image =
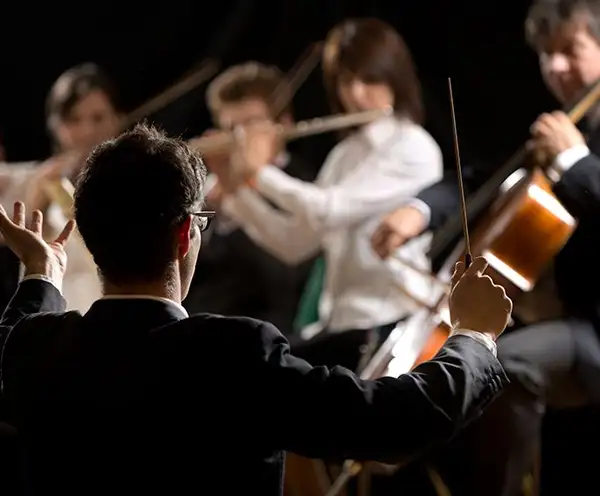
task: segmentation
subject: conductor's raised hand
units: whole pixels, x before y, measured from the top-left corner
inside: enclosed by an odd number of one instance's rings
[[[471,265],[466,270],[463,262],[457,263],[452,279],[452,287],[449,302],[451,322],[453,327],[471,330],[483,333],[495,340],[504,330],[508,324],[512,310],[512,302],[507,296],[503,287],[495,284],[489,276],[483,275],[487,267],[487,261],[482,257],[474,259]]]
[[[42,238],[43,215],[39,210],[33,211],[29,224],[26,224],[26,213],[24,204],[20,202],[15,202],[12,220],[7,214],[4,208],[0,204],[0,232],[4,239],[5,244],[14,252],[23,264],[27,275],[34,274],[45,275],[57,283],[61,284],[67,265],[67,257],[64,247],[75,227],[74,221],[70,220],[56,239],[48,243]]]

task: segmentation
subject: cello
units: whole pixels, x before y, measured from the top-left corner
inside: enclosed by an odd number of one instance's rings
[[[475,256],[484,256],[489,264],[486,272],[496,283],[505,287],[509,298],[518,301],[519,296],[535,290],[536,284],[545,273],[552,261],[569,239],[576,227],[576,221],[561,204],[552,192],[552,181],[538,166],[524,171],[523,166],[528,156],[527,148],[522,147],[478,190],[467,201],[468,219],[479,218],[477,225],[473,231],[471,245]],[[421,351],[414,357],[413,366],[433,357],[445,342],[450,329],[445,297],[441,295],[434,304],[422,304],[430,320],[429,330],[417,337],[412,347]],[[434,258],[444,252],[460,230],[463,219],[457,216],[450,219],[435,236],[430,255]],[[600,99],[600,81],[598,81],[566,112],[572,122],[577,124]],[[448,283],[451,269],[464,251],[464,242],[460,242],[443,264],[436,278],[441,287]],[[407,264],[401,259],[396,262]]]
[[[490,264],[486,272],[496,283],[505,287],[509,297],[517,302],[521,295],[533,291],[555,257],[567,242],[576,228],[577,222],[561,204],[552,191],[552,181],[538,166],[525,171],[522,167],[528,156],[526,148],[522,147],[468,200],[467,206],[470,217],[476,217],[483,213],[472,235],[472,247],[476,256],[484,256]],[[421,355],[414,359],[416,364],[428,359],[438,352],[449,332],[446,306],[443,298],[435,309],[437,325],[430,331],[429,338],[424,341]],[[572,123],[577,124],[600,99],[600,81],[598,81],[566,112]],[[438,232],[430,253],[433,258],[443,252],[460,228],[461,219],[454,217]],[[459,243],[444,263],[438,275],[443,282],[449,280],[449,273],[464,250],[464,243]]]

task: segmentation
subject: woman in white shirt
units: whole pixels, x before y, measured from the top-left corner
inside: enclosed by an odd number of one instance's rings
[[[29,210],[38,209],[43,211],[45,223],[44,230],[47,237],[54,237],[65,223],[65,212],[48,193],[47,185],[64,177],[73,182],[90,150],[101,143],[116,136],[120,131],[122,124],[122,115],[119,111],[116,90],[112,81],[99,66],[91,63],[86,63],[67,70],[54,83],[49,93],[46,104],[47,126],[55,148],[56,155],[34,168],[19,188],[11,188],[17,199],[24,199]],[[70,262],[62,285],[68,309],[85,312],[93,302],[102,296],[102,290],[96,267],[80,236],[72,236],[66,247]]]
[[[293,178],[265,160],[277,139],[273,128],[263,125],[243,128],[243,139],[235,153],[238,168],[216,171],[226,196],[221,206],[226,213],[237,220],[254,241],[291,265],[302,261],[323,250],[326,268],[319,306],[319,321],[310,338],[294,345],[294,352],[314,364],[341,365],[356,369],[361,356],[360,350],[375,330],[380,341],[397,323],[416,309],[413,301],[397,289],[400,283],[412,294],[426,296],[430,289],[421,276],[405,267],[395,271],[377,258],[370,247],[370,236],[385,213],[401,205],[424,187],[441,179],[443,166],[440,148],[421,125],[423,113],[419,83],[409,51],[399,34],[389,25],[377,19],[347,20],[330,32],[325,44],[323,65],[326,84],[334,111],[355,112],[382,109],[382,117],[347,135],[329,154],[315,184],[309,184]],[[427,257],[428,239],[421,238],[402,248],[402,256],[424,269],[430,267]],[[393,116],[384,116],[383,109],[394,108]],[[265,198],[279,206],[284,212],[276,211]]]

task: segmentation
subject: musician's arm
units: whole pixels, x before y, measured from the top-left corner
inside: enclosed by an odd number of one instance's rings
[[[427,230],[435,231],[443,226],[448,219],[458,211],[459,207],[459,193],[457,177],[455,171],[444,171],[444,177],[439,181],[427,187],[419,192],[416,197],[409,200],[402,206],[411,206],[417,209],[424,215],[426,222]],[[484,182],[489,175],[486,168],[478,161],[473,161],[463,168],[463,181],[467,195],[477,190]]]
[[[421,211],[427,220],[427,225],[429,230],[435,230],[442,226],[448,218],[454,214],[459,208],[458,184],[455,176],[447,176],[439,182],[421,191],[416,198],[408,202],[407,205],[416,208]]]
[[[409,135],[383,150],[379,149],[374,150],[357,171],[340,184],[332,187],[324,187],[292,178],[276,167],[264,167],[256,176],[256,186],[258,191],[285,209],[295,214],[305,216],[314,230],[321,232],[331,229],[342,228],[382,214],[396,208],[419,191],[440,179],[443,171],[442,156],[439,148],[431,137],[417,130],[408,130]],[[326,163],[322,170],[326,171],[328,164]]]
[[[554,187],[554,192],[570,213],[576,217],[581,215],[598,214],[600,210],[600,158],[591,152],[587,146],[579,145],[563,152],[557,156],[550,173],[556,173],[558,180]]]
[[[349,370],[339,367],[332,368],[314,367],[290,354],[288,343],[274,327],[268,324],[262,324],[261,333],[263,373],[260,378],[262,397],[259,405],[268,421],[275,445],[279,448],[316,458],[396,461],[417,455],[435,444],[445,442],[470,420],[476,417],[508,381],[495,355],[479,342],[467,336],[452,336],[434,359],[419,366],[411,373],[396,378],[386,378],[375,381],[361,381]],[[286,418],[272,414],[278,411],[289,412]]]
[[[246,234],[257,244],[285,263],[292,264],[298,264],[314,256],[321,249],[321,235],[312,228],[305,217],[276,210],[255,191],[249,188],[242,188],[233,194],[225,197],[221,204],[223,212],[239,223]]]

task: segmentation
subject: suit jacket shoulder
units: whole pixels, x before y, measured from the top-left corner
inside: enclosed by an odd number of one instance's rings
[[[7,371],[10,372],[17,368],[25,368],[35,364],[43,363],[47,361],[44,356],[52,355],[54,351],[64,347],[68,341],[73,338],[69,330],[75,328],[68,323],[81,320],[81,315],[75,311],[66,313],[43,313],[25,316],[11,329],[4,343],[0,365],[3,377]]]
[[[272,334],[284,337],[274,326],[260,320],[248,317],[233,317],[210,313],[197,313],[180,322],[179,330],[169,327],[164,329],[171,334],[174,330],[180,337],[193,340],[200,339],[202,343],[216,345],[220,343],[229,343],[228,349],[230,353],[236,353],[238,349],[247,356],[251,356],[255,359],[259,356],[263,356],[263,346],[268,348]],[[269,329],[268,335],[265,339],[265,329]]]

